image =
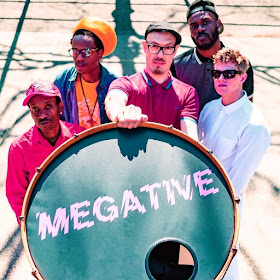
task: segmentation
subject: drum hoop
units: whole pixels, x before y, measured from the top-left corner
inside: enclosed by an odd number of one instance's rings
[[[36,171],[27,189],[23,204],[22,211],[20,218],[21,228],[21,235],[24,249],[28,260],[32,269],[32,275],[39,280],[44,280],[44,278],[39,271],[31,254],[27,238],[26,225],[27,208],[28,208],[29,201],[37,182],[44,171],[53,160],[57,156],[74,143],[93,134],[107,130],[119,128],[115,122],[100,125],[93,127],[73,136],[62,144],[47,157]],[[239,231],[239,216],[238,199],[230,179],[225,170],[214,154],[201,144],[193,139],[185,133],[177,129],[172,126],[168,126],[152,122],[142,122],[139,127],[155,129],[173,134],[189,142],[195,146],[205,154],[216,166],[223,176],[227,184],[232,201],[234,210],[234,228],[233,237],[230,250],[227,258],[222,268],[215,279],[221,279],[226,272],[231,262],[237,251],[236,248]]]

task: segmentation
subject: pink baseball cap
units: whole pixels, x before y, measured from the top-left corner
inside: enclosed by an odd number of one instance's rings
[[[32,83],[26,92],[26,96],[23,102],[23,106],[29,105],[28,104],[30,99],[34,96],[38,95],[52,97],[59,97],[61,101],[61,95],[59,89],[53,84],[49,82],[45,81],[36,81]]]

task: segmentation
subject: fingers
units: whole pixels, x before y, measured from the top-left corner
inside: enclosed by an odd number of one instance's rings
[[[133,105],[128,105],[130,106],[126,106],[122,112],[118,114],[117,118],[118,120],[118,127],[126,128],[130,129],[135,128],[139,126],[141,122],[146,121],[148,120],[148,116],[143,114],[141,108]]]

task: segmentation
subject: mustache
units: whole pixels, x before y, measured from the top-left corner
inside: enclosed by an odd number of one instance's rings
[[[38,120],[38,124],[39,124],[46,121],[50,121],[50,119],[48,118],[42,118],[44,119],[40,119]]]
[[[155,57],[153,60],[153,61],[166,62],[166,60],[162,58]]]
[[[85,66],[87,64],[84,62],[76,62],[75,65],[78,66]]]
[[[210,37],[209,34],[208,34],[204,32],[200,32],[197,36],[196,38],[197,38],[201,35],[204,35]]]

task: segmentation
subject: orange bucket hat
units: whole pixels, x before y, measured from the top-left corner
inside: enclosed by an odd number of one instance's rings
[[[108,22],[100,18],[96,17],[85,17],[80,20],[73,30],[73,35],[78,30],[82,29],[90,31],[96,35],[101,41],[103,44],[104,48],[104,52],[103,57],[107,56],[113,52],[114,51],[117,44],[117,37],[114,29],[110,26]]]

